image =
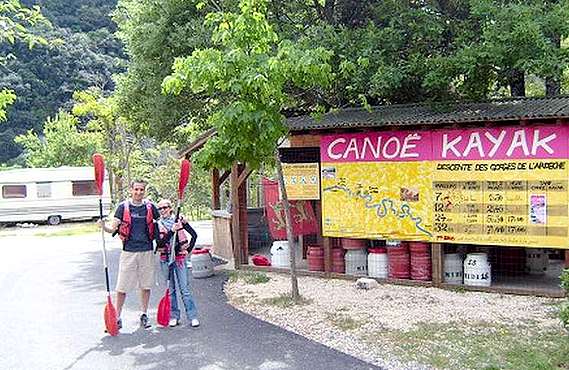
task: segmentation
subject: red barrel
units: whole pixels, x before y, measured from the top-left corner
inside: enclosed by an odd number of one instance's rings
[[[307,250],[307,254],[308,266],[309,271],[324,271],[324,251],[323,247],[316,245],[310,245]]]
[[[331,249],[332,261],[332,265],[331,272],[340,273],[345,273],[345,267],[344,250],[341,248],[333,248]]]
[[[416,280],[430,281],[432,278],[432,265],[430,249],[430,244],[422,242],[409,242],[410,260],[410,273],[411,279]]]
[[[409,279],[410,275],[410,262],[409,249],[407,243],[402,242],[397,246],[390,246],[387,248],[388,262],[388,277],[398,279]]]
[[[367,240],[365,239],[357,239],[343,238],[342,241],[342,247],[349,250],[352,249],[359,249],[366,248],[367,246]]]

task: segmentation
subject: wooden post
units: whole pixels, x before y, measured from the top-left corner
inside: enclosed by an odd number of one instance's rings
[[[238,192],[239,212],[240,214],[239,219],[240,223],[239,230],[241,234],[240,239],[242,244],[241,247],[242,258],[241,263],[247,265],[249,261],[248,256],[249,256],[248,249],[248,226],[247,203],[247,177],[243,177],[244,173],[246,169],[244,165],[239,165],[239,185]]]
[[[241,213],[239,211],[240,209],[238,192],[239,165],[235,162],[232,167],[230,178],[231,184],[232,226],[233,248],[233,253],[235,261],[235,266],[238,266],[242,264],[242,243],[240,229],[241,222],[240,217]]]
[[[319,245],[323,245],[323,241],[322,232],[323,229],[322,224],[322,220],[321,201],[317,199],[314,203],[315,207],[314,206],[315,212],[315,216],[318,222],[319,228],[319,230],[317,234],[317,244]]]
[[[569,250],[565,250],[565,268],[569,268]]]
[[[432,281],[434,286],[441,286],[444,280],[443,279],[443,245],[440,243],[432,243],[431,253],[432,259]]]
[[[331,247],[330,238],[324,237],[322,239],[322,244],[324,251],[324,270],[327,275],[329,275],[332,270],[332,260]]]
[[[212,209],[215,210],[221,209],[220,194],[220,183],[219,178],[220,180],[219,170],[215,167],[212,171]]]

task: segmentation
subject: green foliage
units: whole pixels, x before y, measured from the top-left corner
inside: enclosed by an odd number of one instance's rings
[[[410,330],[382,330],[368,334],[367,341],[369,345],[388,344],[386,352],[397,356],[401,361],[421,363],[439,369],[508,369],[512,370],[559,369],[565,367],[569,360],[569,354],[567,350],[569,343],[569,336],[565,335],[558,327],[550,327],[529,323],[523,326],[508,326],[495,323],[482,322],[465,324],[455,323],[422,323]]]
[[[235,282],[240,279],[244,280],[248,284],[254,285],[259,284],[270,282],[270,278],[267,274],[259,272],[241,271],[229,271],[229,279],[231,282]]]
[[[275,297],[265,298],[261,300],[262,304],[273,306],[284,309],[292,308],[296,305],[308,305],[312,303],[312,300],[303,297],[299,297],[299,299],[295,301],[290,293],[283,293]]]
[[[113,75],[125,69],[125,62],[121,44],[113,35],[114,27],[108,14],[116,4],[116,0],[102,0],[95,2],[88,0],[41,0],[42,11],[52,23],[52,28],[37,23],[29,30],[49,41],[49,46],[39,42],[31,51],[26,42],[17,42],[0,49],[0,54],[4,50],[16,58],[8,58],[0,75],[0,88],[6,88],[14,91],[18,98],[10,108],[6,125],[0,125],[0,161],[5,161],[18,155],[22,149],[13,145],[13,138],[32,129],[39,131],[47,117],[55,115],[59,109],[70,109],[73,92],[95,86],[107,92],[114,88]],[[37,0],[25,0],[21,2],[30,6],[41,2]]]
[[[48,41],[30,30],[34,26],[41,24],[48,24],[37,5],[30,8],[21,5],[20,0],[2,0],[0,3],[0,23],[2,26],[2,31],[0,34],[0,44],[5,42],[13,44],[17,41],[22,41],[31,49],[34,45],[39,44],[47,45]]]
[[[113,17],[118,27],[118,36],[125,45],[125,50],[130,59],[128,71],[117,79],[116,97],[121,115],[136,123],[138,131],[159,139],[184,144],[206,127],[205,118],[209,106],[214,102],[186,91],[176,96],[161,94],[161,84],[164,78],[169,75],[174,58],[190,54],[194,49],[206,46],[209,41],[209,32],[203,24],[204,16],[203,12],[197,10],[193,1],[166,0],[158,2],[154,1],[119,0]],[[228,1],[216,1],[223,4]]]
[[[13,103],[15,101],[16,97],[16,96],[12,90],[9,90],[5,89],[0,91],[0,122],[5,121],[6,119],[6,107]]]
[[[565,302],[561,307],[559,312],[559,316],[562,323],[565,328],[565,329],[569,330],[569,303]]]
[[[569,302],[566,301],[561,307],[559,312],[559,316],[562,323],[565,328],[569,330]],[[569,269],[564,269],[560,276],[560,281],[561,281],[560,285],[565,291],[568,296],[569,294]]]
[[[561,282],[560,286],[568,293],[569,293],[569,269],[564,269],[560,276],[560,280]]]
[[[289,100],[286,89],[288,85],[311,88],[327,84],[333,76],[327,62],[332,54],[322,48],[303,49],[289,40],[280,41],[266,17],[266,2],[258,0],[241,0],[239,13],[214,12],[206,15],[206,25],[213,28],[212,39],[213,47],[195,50],[190,57],[177,58],[174,63],[173,73],[164,80],[163,87],[165,92],[179,94],[186,89],[196,94],[202,94],[222,101],[223,105],[216,106],[208,117],[209,124],[217,129],[217,136],[209,141],[201,153],[200,162],[206,167],[230,168],[234,161],[244,162],[256,168],[273,156],[276,143],[286,132],[281,112]]]
[[[0,25],[1,29],[0,36],[0,45],[6,43],[13,44],[19,41],[24,42],[30,50],[36,44],[47,45],[47,40],[31,31],[30,27],[41,24],[49,24],[41,13],[39,7],[27,8],[21,5],[18,0],[2,0],[0,3]],[[7,89],[0,89],[0,122],[6,121],[6,108],[15,102],[16,96],[13,90]],[[15,57],[11,54],[7,55],[0,51],[0,64],[4,64],[10,58]]]
[[[26,164],[30,167],[82,166],[91,164],[91,157],[93,153],[100,151],[102,144],[102,136],[97,132],[84,131],[79,129],[79,122],[77,118],[67,112],[61,111],[53,118],[48,118],[44,124],[43,133],[41,139],[33,130],[29,130],[25,135],[20,135],[15,138],[16,142],[24,147],[26,159]]]

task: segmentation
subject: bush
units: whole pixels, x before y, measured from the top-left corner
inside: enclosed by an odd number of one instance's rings
[[[564,269],[560,277],[561,281],[560,287],[561,286],[568,294],[569,292],[569,269]]]
[[[565,303],[561,308],[559,312],[559,316],[562,322],[565,329],[569,330],[569,303]]]
[[[562,306],[559,312],[559,316],[561,321],[562,321],[564,327],[569,330],[569,303],[565,302]],[[562,273],[560,277],[561,282],[560,285],[566,292],[568,296],[569,294],[569,269],[565,269]]]

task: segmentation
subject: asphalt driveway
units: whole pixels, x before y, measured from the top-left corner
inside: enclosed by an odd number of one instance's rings
[[[103,333],[102,311],[105,303],[105,291],[99,234],[91,234],[61,237],[40,237],[25,233],[21,235],[0,236],[3,257],[0,261],[0,317],[3,329],[0,335],[3,344],[0,348],[0,368],[5,369],[282,369],[378,369],[376,367],[238,311],[228,304],[222,288],[226,277],[223,271],[208,279],[197,279],[192,282],[201,323],[199,329],[189,327],[138,329],[137,320],[139,314],[137,294],[128,295],[123,314],[124,329],[118,337],[109,337]],[[108,238],[109,264],[114,285],[120,246],[119,241]],[[159,285],[152,293],[149,315],[154,325],[157,303],[164,291],[164,283],[156,281]]]

